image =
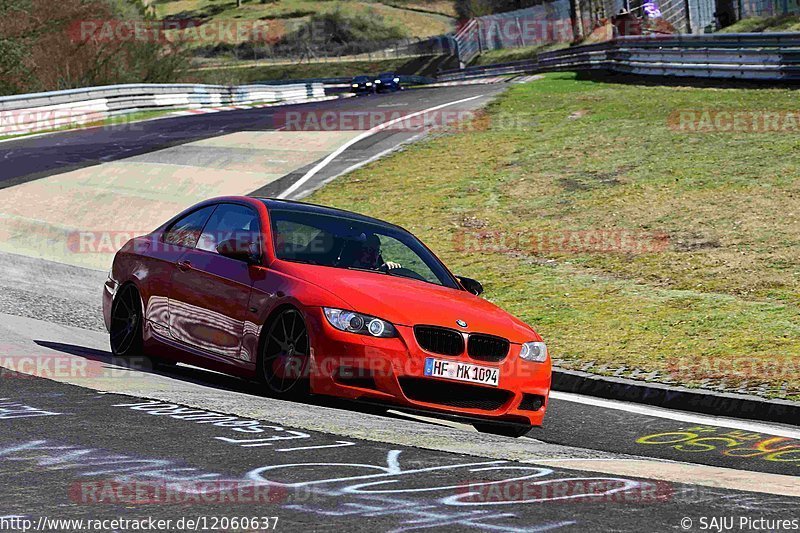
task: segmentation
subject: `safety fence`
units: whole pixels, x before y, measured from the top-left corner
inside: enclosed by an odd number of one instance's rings
[[[529,8],[473,18],[463,23],[454,36],[459,60],[466,65],[478,55],[488,50],[532,46],[585,39],[629,11],[640,23],[647,22],[640,32],[622,32],[622,36],[637,33],[651,34],[710,34],[743,18],[758,16],[774,16],[800,13],[800,0],[547,0],[540,4]]]
[[[100,123],[112,117],[143,111],[179,109],[195,109],[224,106],[234,106],[263,103],[302,101],[325,96],[323,83],[294,83],[282,85],[223,86],[186,84],[135,84],[110,86],[0,97],[0,136],[28,133],[65,127]]]
[[[796,33],[755,33],[751,34],[714,34],[647,37],[622,37],[603,43],[575,47],[541,54],[531,60],[480,66],[442,72],[438,81],[451,81],[509,74],[526,74],[550,71],[600,70],[619,73],[654,76],[785,81],[800,79],[800,35]]]
[[[465,64],[481,53],[490,50],[531,46],[560,42],[570,42],[574,40],[569,0],[554,0],[533,7],[470,19],[454,34],[459,60]]]

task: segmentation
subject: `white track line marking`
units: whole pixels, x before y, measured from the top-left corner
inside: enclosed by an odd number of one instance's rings
[[[408,144],[414,143],[427,133],[423,132],[412,137],[412,138],[405,140],[362,161],[357,162],[344,170],[326,179],[317,186],[306,189],[295,195],[295,199],[300,199],[309,195],[317,189],[340,177],[377,160],[385,156],[398,150]]]
[[[780,426],[775,426],[755,421],[747,421],[729,418],[676,411],[658,407],[634,404],[578,395],[564,392],[552,391],[550,397],[559,400],[623,411],[649,416],[668,419],[687,423],[717,426],[791,438],[800,439],[800,431]]]
[[[277,197],[281,199],[285,199],[295,192],[314,176],[348,148],[378,132],[383,130],[394,124],[405,120],[450,106],[455,105],[477,99],[486,96],[483,94],[443,104],[396,118],[378,125],[364,132],[343,144],[319,163],[312,168],[303,176]]]

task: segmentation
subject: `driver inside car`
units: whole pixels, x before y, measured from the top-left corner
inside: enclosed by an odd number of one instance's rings
[[[376,270],[389,270],[403,268],[401,264],[389,261],[384,263],[381,253],[381,243],[379,237],[374,234],[369,234],[361,243],[353,261],[350,266],[357,268]]]

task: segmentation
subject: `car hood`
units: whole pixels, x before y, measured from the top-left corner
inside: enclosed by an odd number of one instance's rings
[[[510,314],[486,300],[467,292],[410,279],[383,274],[312,265],[292,263],[280,261],[280,270],[321,287],[348,303],[352,310],[384,319],[397,325],[412,326],[421,324],[434,325],[460,330],[456,320],[464,320],[468,325],[463,331],[486,333],[503,337],[515,343],[542,340],[532,328]]]

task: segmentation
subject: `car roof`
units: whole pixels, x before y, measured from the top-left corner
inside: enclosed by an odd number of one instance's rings
[[[294,211],[341,217],[363,222],[387,226],[395,228],[407,233],[410,233],[405,228],[382,220],[350,211],[314,204],[280,199],[261,197],[253,197],[264,203],[269,210],[276,209],[285,209]]]
[[[370,76],[364,75],[358,75],[353,78],[354,80],[365,79],[370,79]]]
[[[379,77],[391,77],[395,76],[395,73],[393,72],[385,72],[380,74],[379,73]]]

